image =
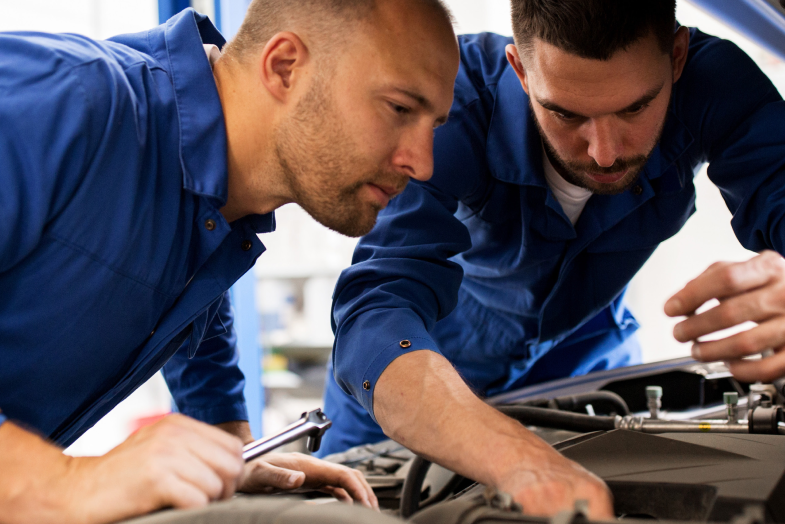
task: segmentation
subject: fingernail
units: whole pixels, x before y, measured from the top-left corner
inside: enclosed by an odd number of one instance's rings
[[[683,329],[681,325],[682,324],[678,324],[674,327],[673,332],[673,336],[679,341],[682,334]]]
[[[299,480],[300,476],[299,474],[295,473],[288,476],[287,482],[289,486],[293,486],[296,485]]]
[[[700,348],[698,344],[693,344],[691,348],[692,357],[696,360],[700,360],[701,358],[701,353]]]

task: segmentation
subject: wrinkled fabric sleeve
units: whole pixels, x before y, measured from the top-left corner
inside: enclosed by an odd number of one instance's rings
[[[356,398],[373,417],[373,395],[377,380],[391,362],[403,354],[419,350],[440,351],[429,333],[437,321],[445,317],[454,309],[463,273],[462,268],[449,259],[471,248],[470,232],[455,215],[462,200],[478,191],[484,172],[485,129],[481,123],[485,117],[477,112],[479,104],[466,104],[463,99],[456,99],[447,123],[436,131],[434,147],[435,173],[428,183],[413,182],[381,213],[373,231],[361,239],[355,251],[352,266],[342,273],[336,287],[333,304],[333,328],[336,335],[333,354],[333,368],[337,383],[346,392]]]
[[[35,249],[44,234],[47,223],[63,208],[79,185],[81,174],[94,142],[89,129],[104,126],[106,116],[100,109],[92,106],[82,82],[101,82],[85,66],[63,67],[62,57],[40,45],[36,35],[25,34],[26,38],[19,38],[19,34],[7,33],[0,36],[0,167],[0,273],[8,272]],[[5,340],[0,321],[0,359]],[[0,413],[0,425],[7,419]],[[47,35],[41,35],[40,40],[46,41]]]
[[[785,255],[785,124],[785,104],[773,84],[749,57],[732,43],[702,34],[697,30],[692,37],[705,41],[697,50],[686,70],[693,90],[684,100],[694,102],[701,101],[702,111],[684,112],[695,116],[689,126],[700,130],[697,134],[705,159],[709,162],[708,177],[719,189],[724,200],[733,217],[731,224],[737,238],[745,248],[758,252],[765,249],[771,249]]]
[[[205,330],[204,335],[195,352],[191,355],[188,341],[181,347],[162,369],[164,377],[180,412],[186,415],[206,423],[213,424],[239,420],[248,420],[248,416],[243,391],[245,380],[238,366],[239,356],[236,343],[236,335],[233,324],[234,313],[231,305],[230,294],[227,290],[223,296]]]

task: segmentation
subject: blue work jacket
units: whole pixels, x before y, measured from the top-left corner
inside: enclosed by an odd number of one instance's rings
[[[0,327],[0,422],[7,418],[67,446],[161,368],[181,412],[209,423],[247,419],[237,358],[228,288],[252,266],[264,249],[256,234],[274,229],[274,215],[250,216],[229,225],[219,212],[227,197],[226,135],[221,104],[202,42],[222,46],[225,41],[208,20],[189,9],[150,31],[97,42],[81,36],[0,32]]]
[[[404,353],[425,349],[442,353],[478,393],[490,394],[531,383],[632,363],[638,359],[631,336],[638,325],[623,303],[625,287],[659,244],[680,230],[695,209],[694,176],[703,163],[709,162],[708,177],[718,186],[733,216],[732,227],[742,245],[751,250],[773,249],[783,254],[785,206],[785,104],[769,79],[736,45],[692,29],[688,60],[682,77],[676,82],[660,141],[632,190],[616,195],[593,195],[573,227],[544,180],[541,141],[531,114],[528,98],[505,57],[505,46],[514,40],[494,34],[460,36],[461,64],[454,90],[454,103],[447,123],[435,132],[435,173],[428,183],[413,183],[381,213],[376,228],[359,242],[351,267],[343,272],[335,290],[333,312],[335,339],[333,365],[336,383],[373,415],[373,393],[377,379],[391,361]]]

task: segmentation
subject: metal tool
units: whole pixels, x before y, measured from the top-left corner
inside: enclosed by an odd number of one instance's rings
[[[275,435],[258,440],[247,445],[243,449],[243,458],[247,462],[279,447],[304,437],[308,437],[307,444],[308,451],[315,452],[320,448],[321,438],[329,427],[333,424],[319,408],[302,414],[300,419]]]

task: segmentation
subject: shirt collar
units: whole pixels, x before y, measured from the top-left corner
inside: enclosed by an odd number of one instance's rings
[[[497,84],[493,110],[487,138],[487,156],[489,160],[489,167],[494,177],[502,181],[523,185],[546,187],[542,165],[542,156],[541,139],[529,107],[529,99],[522,87],[514,70],[508,65]]]
[[[228,191],[227,142],[223,111],[212,70],[204,45],[209,44],[222,48],[226,41],[206,16],[198,14],[191,7],[171,18],[165,25],[166,53],[169,61],[171,81],[174,87],[180,127],[180,159],[183,172],[183,187],[187,190],[212,200],[215,207],[220,208],[226,204]],[[274,212],[263,215],[250,215],[241,220],[254,232],[259,233],[275,231]]]
[[[208,18],[189,8],[170,19],[165,25],[166,50],[171,80],[174,88],[180,129],[180,159],[183,170],[183,187],[192,192],[215,200],[216,207],[224,206],[227,198],[227,156],[226,133],[222,108],[212,71],[202,44],[213,44],[220,48],[225,44],[225,40],[213,25]]]

